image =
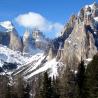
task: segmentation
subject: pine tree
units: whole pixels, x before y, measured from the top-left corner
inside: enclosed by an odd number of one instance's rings
[[[67,66],[61,77],[59,79],[59,83],[58,87],[59,85],[60,98],[73,98],[73,92],[74,94],[73,89],[74,89],[73,85],[74,81],[73,82],[74,79],[73,74],[68,66]]]
[[[85,73],[85,77],[83,85],[83,90],[82,88],[83,92],[82,96],[83,94],[82,98],[98,98],[98,55],[95,55],[93,59],[87,66],[87,68]]]
[[[9,81],[8,77],[5,75],[0,75],[0,98],[11,98],[10,95],[10,90],[8,85]]]
[[[19,74],[16,78],[15,83],[16,83],[14,89],[16,92],[18,98],[23,98],[24,96],[24,81],[22,76],[20,75]]]
[[[56,98],[60,98],[60,94],[59,85],[59,78],[57,76],[55,82],[54,86],[55,86]]]
[[[58,84],[57,78],[54,78],[53,76],[51,83],[52,94],[51,95],[52,98],[59,98],[59,95]]]
[[[77,82],[77,88],[78,92],[76,93],[79,93],[79,96],[77,97],[81,98],[82,94],[82,89],[85,75],[84,74],[85,72],[84,61],[80,61],[82,62],[79,64],[77,76],[76,78]]]
[[[11,94],[11,90],[10,85],[7,85],[6,92],[6,98],[12,98]]]
[[[51,78],[49,78],[47,72],[44,73],[43,85],[42,94],[42,98],[51,98],[52,91],[51,86]]]
[[[42,97],[43,93],[43,77],[40,73],[37,78],[36,85],[34,82],[33,85],[34,83],[36,87],[35,92],[36,90],[35,97],[36,98],[44,98]],[[34,95],[34,90],[32,92]]]
[[[26,84],[26,87],[24,89],[24,97],[22,98],[30,98],[30,89],[31,91],[29,84]]]

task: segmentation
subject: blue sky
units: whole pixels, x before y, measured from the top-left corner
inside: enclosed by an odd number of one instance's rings
[[[65,24],[68,20],[71,15],[78,12],[84,5],[93,3],[94,1],[95,0],[0,0],[0,21],[8,20],[12,21],[16,28],[19,34],[22,35],[24,33],[25,29],[25,27],[24,26],[20,26],[15,20],[19,15],[29,14],[27,13],[31,12],[37,13],[42,16],[47,20],[50,22],[54,23]],[[51,31],[47,33],[44,34],[50,37],[56,36],[55,35],[55,31]],[[97,2],[98,2],[98,0],[95,1]]]

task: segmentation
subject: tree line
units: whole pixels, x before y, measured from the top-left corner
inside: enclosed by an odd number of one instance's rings
[[[47,72],[44,73],[43,76],[38,78],[39,79],[38,82],[34,81],[37,83],[32,85],[31,86],[28,82],[24,81],[23,77],[20,75],[17,76],[12,83],[12,85],[10,80],[7,76],[1,75],[0,76],[0,98],[98,98],[98,55],[96,55],[92,58],[94,59],[87,65],[87,68],[82,60],[80,64],[79,63],[77,74],[68,67],[66,67],[66,70],[62,73],[62,77],[49,77]],[[36,86],[36,89],[34,90],[33,91],[34,85]]]
[[[57,77],[52,79],[49,77],[48,76],[47,72],[45,72],[43,81],[42,85],[43,85],[41,89],[40,90],[40,96],[36,96],[35,98],[98,98],[98,54],[94,56],[93,59],[88,65],[84,65],[84,61],[80,61],[82,62],[79,64],[77,73],[76,73],[73,71],[68,67],[67,67],[62,76],[63,77]]]

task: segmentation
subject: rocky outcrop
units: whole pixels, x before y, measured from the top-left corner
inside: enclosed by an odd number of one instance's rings
[[[64,43],[65,41],[69,36],[71,34],[75,24],[75,22],[77,18],[75,15],[72,15],[72,16],[69,21],[64,27],[61,33],[61,36],[57,38],[56,37],[53,41],[52,39],[52,42],[50,46],[49,53],[48,55],[52,58],[51,59],[55,57],[56,55],[58,60],[60,57],[61,59],[62,50],[64,47]],[[51,54],[51,55],[50,56],[50,54]]]
[[[68,38],[72,31],[74,27],[76,19],[77,19],[77,16],[76,15],[72,15],[70,19],[69,18],[69,22],[65,25],[63,30],[62,30],[61,34],[63,38],[64,39]]]
[[[75,26],[71,34],[67,40],[65,41],[64,46],[63,56],[63,60],[65,63],[70,65],[70,66],[75,68],[75,67],[77,68],[78,66],[78,63],[82,60],[80,59],[84,60],[88,58],[92,58],[97,52],[97,49],[95,45],[95,40],[93,35],[91,31],[90,30],[86,30],[88,29],[85,25],[84,23],[79,23],[79,25],[77,21],[75,25]],[[76,62],[77,64],[75,64]]]
[[[0,44],[5,45],[12,49],[12,50],[21,51],[22,51],[23,46],[22,45],[22,41],[17,32],[13,25],[10,21],[3,21],[5,22],[0,22]]]
[[[23,52],[30,53],[32,52],[35,47],[35,43],[32,37],[32,36],[28,30],[24,33],[23,38]]]
[[[79,15],[73,15],[70,19],[70,20],[64,28],[61,33],[62,33],[62,36],[59,37],[53,40],[51,47],[52,47],[49,52],[49,54],[51,58],[56,57],[57,59],[58,60],[62,62],[67,66],[67,65],[71,67],[69,68],[72,68],[72,70],[76,70],[81,60],[85,60],[86,59],[91,58],[97,53],[98,45],[98,4],[94,3],[95,4],[84,6],[86,7],[82,8],[78,14]]]
[[[10,33],[10,39],[9,48],[16,51],[22,51],[23,50],[23,46],[22,41],[17,32],[14,28]]]
[[[72,68],[77,69],[78,65],[78,64],[81,60],[85,60],[86,59],[91,58],[97,53],[98,45],[98,30],[97,25],[98,27],[98,22],[96,22],[95,18],[98,17],[98,4],[94,3],[94,4],[86,6],[83,8],[81,10],[77,16],[77,17],[74,23],[75,23],[74,28],[68,38],[65,40],[64,45],[64,50],[61,56],[62,58],[63,56],[63,62],[67,65],[68,65]]]
[[[41,31],[37,29],[34,29],[32,33],[32,37],[35,41],[35,47],[41,49],[42,50],[46,50],[48,46],[49,42],[45,37]]]
[[[0,30],[0,44],[2,44],[6,46],[9,46],[10,40],[10,34],[9,33],[1,32]]]

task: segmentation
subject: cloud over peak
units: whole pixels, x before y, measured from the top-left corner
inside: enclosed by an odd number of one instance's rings
[[[27,12],[29,13],[22,14],[16,17],[15,19],[16,21],[19,25],[28,28],[26,27],[31,28],[35,28],[36,27],[40,30],[44,32],[58,32],[56,33],[60,32],[63,27],[63,25],[57,22],[53,22],[48,20],[40,14],[39,13],[31,12]]]

